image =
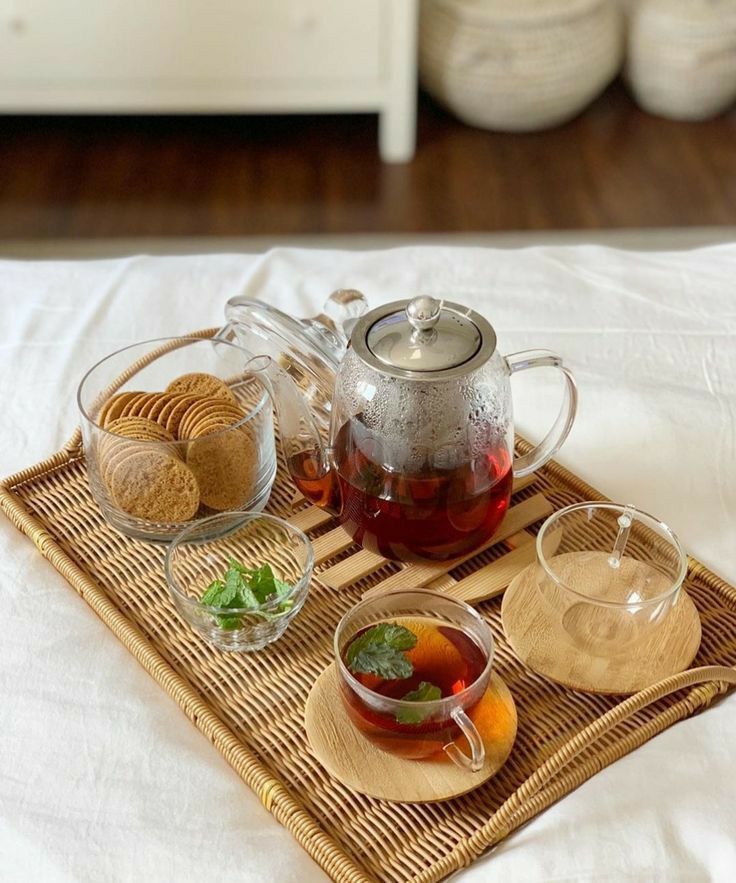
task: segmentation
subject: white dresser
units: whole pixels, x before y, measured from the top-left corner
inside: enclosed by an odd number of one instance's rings
[[[379,112],[379,146],[383,160],[401,162],[412,158],[415,141],[417,0],[125,0],[0,0],[0,113],[119,113]]]

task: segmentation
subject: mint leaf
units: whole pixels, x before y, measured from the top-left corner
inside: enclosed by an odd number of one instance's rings
[[[253,592],[248,585],[243,584],[236,599],[237,602],[227,606],[246,608],[249,609],[254,609],[260,605],[260,601]]]
[[[221,606],[220,599],[222,594],[225,589],[225,583],[221,580],[217,579],[212,581],[203,594],[200,601],[204,604],[212,606]]]
[[[402,700],[410,702],[431,701],[437,700],[441,698],[441,689],[438,687],[428,682],[422,681],[416,689],[409,692],[402,697]],[[426,719],[427,714],[423,709],[403,708],[398,711],[396,715],[396,721],[401,724],[420,724]]]
[[[235,570],[244,575],[248,575],[251,571],[239,562],[235,558],[231,557],[228,560],[228,570]]]
[[[279,597],[283,597],[284,595],[290,593],[293,587],[289,584],[274,577],[274,582],[276,593]],[[290,603],[289,601],[284,603]]]
[[[238,603],[239,596],[241,589],[242,579],[238,573],[232,570],[228,570],[225,577],[224,586],[219,598],[218,606],[243,606]]]
[[[380,623],[363,633],[361,637],[368,638],[373,642],[385,643],[398,650],[403,651],[412,649],[417,644],[417,636],[407,628],[393,623]]]
[[[233,578],[232,572],[228,570],[225,580],[216,579],[208,587],[201,598],[202,603],[215,607],[224,608],[231,607],[235,608],[246,606],[242,597],[240,576],[236,574],[237,579]],[[241,617],[236,615],[231,616],[215,614],[215,619],[220,627],[227,630],[232,630],[241,627]]]
[[[269,597],[276,594],[276,589],[274,579],[274,575],[270,565],[266,563],[259,568],[249,572],[248,581],[250,588],[258,599],[260,603],[264,603]]]
[[[402,697],[402,701],[408,701],[412,702],[423,701],[434,701],[441,698],[441,689],[438,687],[426,681],[422,681],[415,690],[409,691]]]
[[[257,608],[273,597],[281,598],[292,590],[292,585],[275,578],[271,566],[267,563],[256,569],[249,569],[231,557],[223,579],[213,580],[200,598],[202,603],[213,607],[251,609]],[[220,627],[227,630],[233,630],[243,626],[242,615],[213,614]],[[291,600],[283,600],[272,613],[263,611],[259,614],[267,619],[274,619],[291,609],[295,603]]]
[[[368,629],[353,640],[347,649],[346,660],[349,669],[355,673],[370,673],[386,679],[401,679],[410,677],[413,671],[413,665],[403,652],[416,646],[417,638],[409,629],[394,623],[381,623]]]
[[[242,627],[242,617],[238,615],[227,616],[225,615],[216,615],[215,618],[219,627],[225,630],[235,630]]]

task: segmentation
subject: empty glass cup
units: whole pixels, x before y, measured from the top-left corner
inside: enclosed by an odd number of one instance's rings
[[[654,517],[629,505],[601,502],[583,502],[561,509],[548,518],[540,530],[536,542],[538,563],[536,579],[552,629],[575,647],[593,656],[610,658],[625,652],[649,638],[654,630],[661,627],[676,601],[687,570],[687,558],[677,537],[668,526]]]

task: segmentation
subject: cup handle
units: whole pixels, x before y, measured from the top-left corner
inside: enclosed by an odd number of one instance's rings
[[[575,418],[577,407],[577,389],[572,373],[563,364],[561,357],[549,350],[529,350],[507,355],[505,358],[511,374],[532,368],[553,367],[561,372],[565,381],[564,395],[560,410],[552,427],[542,441],[527,454],[514,458],[513,465],[513,473],[515,477],[521,477],[537,470],[555,454],[567,438]]]
[[[450,713],[453,719],[467,740],[470,747],[470,757],[462,751],[454,741],[444,745],[443,749],[450,759],[459,766],[475,773],[481,769],[485,761],[485,748],[481,737],[474,724],[462,708],[456,708]]]

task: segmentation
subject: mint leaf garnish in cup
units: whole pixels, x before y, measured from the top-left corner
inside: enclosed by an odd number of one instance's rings
[[[433,701],[441,698],[441,689],[438,687],[426,681],[422,681],[415,690],[410,691],[402,697],[402,701],[414,702],[427,701]],[[426,718],[426,713],[422,710],[418,708],[402,708],[397,711],[396,718],[397,722],[401,724],[421,724]]]
[[[404,652],[411,649],[417,644],[417,636],[408,629],[394,623],[380,623],[359,634],[353,640],[347,649],[346,660],[347,666],[352,672],[373,674],[388,680],[409,678],[413,672],[413,665]]]

